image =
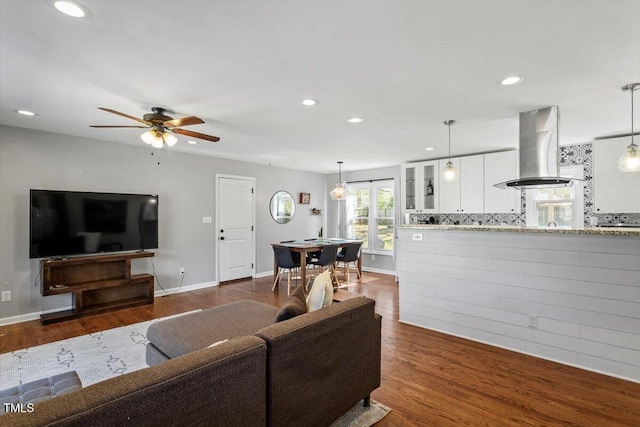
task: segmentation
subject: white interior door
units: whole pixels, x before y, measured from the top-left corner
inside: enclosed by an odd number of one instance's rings
[[[219,282],[237,279],[252,276],[254,267],[254,203],[254,178],[226,176],[217,176],[217,227],[218,249]]]

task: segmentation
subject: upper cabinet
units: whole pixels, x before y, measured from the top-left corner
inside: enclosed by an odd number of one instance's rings
[[[485,154],[484,157],[484,208],[486,213],[502,213],[519,212],[520,208],[520,199],[521,191],[509,188],[505,189],[494,188],[494,184],[518,178],[518,151],[513,151],[509,151]]]
[[[402,166],[402,189],[401,208],[404,213],[438,213],[438,194],[439,190],[438,161],[427,161],[418,163],[408,164]]]
[[[440,213],[484,213],[484,197],[483,178],[484,168],[483,155],[470,156],[451,158],[451,162],[458,171],[459,175],[457,180],[449,182],[442,180],[440,182]],[[439,175],[443,177],[445,167],[449,159],[441,159],[439,162]]]
[[[594,213],[633,213],[640,212],[640,172],[621,172],[617,166],[619,157],[623,154],[631,141],[630,137],[593,141],[593,178],[594,204]]]
[[[450,158],[459,175],[456,181],[448,182],[441,179],[448,159],[443,159],[402,165],[402,189],[401,208],[403,213],[433,213],[454,214],[503,213],[520,212],[520,190],[494,188],[494,184],[518,178],[518,150]]]
[[[476,155],[472,156],[466,156],[461,158],[461,175],[460,179],[461,189],[461,196],[460,201],[461,212],[468,213],[481,213],[485,212],[484,207],[484,155]]]
[[[451,161],[454,167],[458,172],[458,178],[454,181],[445,181],[443,178],[440,182],[440,213],[460,213],[460,196],[461,192],[460,181],[462,174],[460,166],[461,164],[461,157],[454,157],[449,159],[439,159],[439,171],[438,173],[441,178],[444,175],[445,167],[449,160]]]

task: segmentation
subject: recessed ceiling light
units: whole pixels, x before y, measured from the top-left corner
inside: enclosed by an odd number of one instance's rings
[[[364,119],[356,117],[355,117],[348,119],[347,122],[352,123],[360,123],[364,121]]]
[[[14,110],[14,112],[15,112],[22,115],[29,116],[35,116],[36,114],[36,113],[26,110]]]
[[[54,7],[60,12],[72,17],[79,18],[88,18],[92,17],[90,10],[85,6],[75,1],[71,0],[58,0],[53,3]]]
[[[188,140],[187,143],[193,145],[197,145],[198,143],[197,141],[193,140]]]
[[[304,99],[302,102],[303,105],[308,106],[314,106],[319,104],[319,101],[318,101],[314,99]]]
[[[424,150],[429,151],[433,151],[436,149],[433,147],[428,147]]]
[[[513,85],[522,82],[525,78],[521,76],[509,76],[511,77],[507,77],[500,81],[500,84],[505,85]]]

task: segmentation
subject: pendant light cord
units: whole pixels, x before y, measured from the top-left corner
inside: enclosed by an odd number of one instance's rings
[[[449,121],[448,126],[448,143],[449,161],[451,158],[451,152],[450,148],[451,142],[451,124]]]
[[[633,96],[635,88],[635,86],[632,86],[630,90],[631,94],[631,145],[635,145],[634,140],[634,107]]]

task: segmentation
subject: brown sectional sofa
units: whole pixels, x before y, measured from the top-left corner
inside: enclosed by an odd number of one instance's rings
[[[328,426],[361,400],[368,404],[370,393],[380,385],[381,318],[374,310],[375,301],[365,297],[351,299],[274,324],[277,308],[252,301],[242,301],[155,323],[148,330],[147,360],[152,367],[111,379],[37,404],[33,413],[9,414],[0,417],[0,423],[15,426],[59,425],[72,426],[134,425],[139,426],[173,425],[240,426]]]

